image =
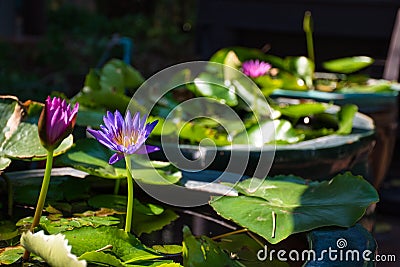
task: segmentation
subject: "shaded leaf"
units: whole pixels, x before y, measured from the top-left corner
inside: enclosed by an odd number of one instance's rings
[[[86,252],[82,254],[79,258],[81,260],[85,260],[90,263],[98,264],[102,264],[108,266],[121,267],[128,266],[125,264],[115,256],[104,252],[90,251],[91,252]]]
[[[104,217],[90,216],[91,217],[69,218],[62,218],[58,220],[54,221],[50,220],[45,220],[42,222],[40,222],[40,226],[50,234],[55,234],[71,230],[77,228],[88,226],[94,227],[94,228],[102,226],[108,226],[115,225],[119,224],[119,219],[111,216]]]
[[[205,236],[197,237],[193,236],[189,228],[186,225],[183,229],[183,263],[185,267],[220,266],[241,266],[239,263],[232,259],[218,246],[216,242]]]
[[[169,209],[167,209],[162,213],[158,215],[157,216],[157,217],[146,215],[139,213],[135,213],[135,210],[133,215],[134,219],[132,225],[133,231],[139,236],[143,233],[150,233],[154,231],[160,230],[167,225],[176,220],[179,216],[173,211]]]
[[[9,221],[0,221],[0,241],[5,240],[9,240],[19,235],[18,230],[13,222]]]
[[[123,214],[123,212],[120,212],[110,208],[100,208],[99,210],[95,211],[86,211],[82,213],[75,213],[74,216],[81,217],[86,217],[95,216],[100,217],[109,216],[117,214]]]
[[[256,241],[247,234],[233,234],[235,235],[224,236],[218,243],[219,247],[225,251],[231,254],[229,255],[234,255],[236,259],[246,267],[259,267],[263,266],[276,267],[289,267],[290,265],[286,262],[282,262],[276,259],[271,259],[267,257],[266,261],[261,261],[257,256],[259,251],[264,249],[265,247],[261,245]],[[269,251],[276,248],[268,246]]]

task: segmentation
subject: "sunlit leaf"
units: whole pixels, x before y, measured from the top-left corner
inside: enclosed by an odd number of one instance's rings
[[[336,59],[328,61],[322,63],[322,66],[326,69],[333,72],[344,73],[346,74],[358,71],[364,68],[373,64],[374,60],[373,58],[365,56],[356,56],[352,57],[348,57]]]
[[[222,217],[233,220],[240,225],[260,235],[274,245],[294,233],[302,232],[325,226],[337,226],[348,227],[354,225],[363,215],[366,209],[370,204],[375,203],[379,200],[376,190],[360,176],[355,176],[347,173],[342,175],[338,175],[329,181],[307,183],[304,179],[303,183],[297,178],[295,183],[290,176],[288,181],[286,176],[279,176],[275,178],[268,178],[260,183],[251,183],[250,179],[238,183],[235,187],[242,195],[235,197],[227,197],[213,198],[210,204]],[[254,184],[261,185],[254,189]]]
[[[178,245],[154,245],[152,248],[156,251],[163,254],[180,254],[182,251],[182,246]]]
[[[292,125],[289,121],[285,120],[267,120],[259,124],[261,125],[255,125],[249,128],[247,132],[241,133],[234,137],[233,143],[238,144],[246,144],[247,140],[251,144],[258,147],[262,147],[264,144],[275,143],[296,143],[304,139],[304,134],[298,134],[294,129]]]
[[[13,247],[0,248],[0,265],[10,265],[16,262],[21,258],[24,253],[25,249],[20,245]]]
[[[113,227],[102,226],[98,228],[86,227],[78,228],[71,231],[63,232],[68,240],[70,245],[72,245],[72,252],[79,256],[87,252],[98,250],[107,246],[112,246],[110,251],[121,260],[125,262],[135,263],[135,262],[160,258],[161,256],[149,248],[145,246],[136,238],[132,235],[127,233],[120,229]]]
[[[282,113],[281,114],[291,118],[298,118],[306,116],[309,116],[322,113],[327,109],[328,105],[324,103],[321,103],[311,102],[309,103],[303,103],[294,105],[276,106],[273,108],[277,110]]]
[[[203,96],[209,97],[215,99],[221,103],[226,104],[230,106],[237,106],[238,102],[235,91],[228,87],[224,83],[224,79],[213,74],[204,72],[197,77],[194,81],[197,91]]]
[[[337,131],[338,134],[344,134],[342,135],[350,134],[352,131],[353,123],[353,119],[359,108],[355,105],[350,104],[342,106],[337,115],[338,117],[339,124],[339,128]]]
[[[147,204],[140,203],[137,199],[134,199],[133,216],[134,219],[132,225],[133,230],[137,235],[141,235],[143,233],[150,233],[154,231],[162,229],[162,228],[178,218],[177,214],[171,210],[162,208],[161,206],[149,203]],[[97,195],[89,199],[89,205],[98,208],[104,207],[109,208],[113,208],[125,212],[126,210],[127,196],[111,195]]]

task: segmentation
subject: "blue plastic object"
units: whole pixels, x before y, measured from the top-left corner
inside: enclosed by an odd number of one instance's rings
[[[123,48],[123,54],[122,59],[126,64],[130,65],[131,63],[131,58],[133,47],[133,42],[131,38],[127,37],[121,37],[118,35],[114,35],[110,41],[108,43],[106,49],[100,59],[97,65],[97,69],[104,65],[106,61],[110,58],[110,53],[113,47],[117,45],[121,45]]]

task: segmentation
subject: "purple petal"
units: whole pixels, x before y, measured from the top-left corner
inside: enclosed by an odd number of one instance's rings
[[[123,153],[116,153],[112,155],[109,160],[109,164],[111,165],[117,162],[125,157]]]
[[[123,129],[124,121],[124,120],[121,114],[117,109],[114,114],[114,127],[115,127],[117,131],[121,131]]]
[[[72,121],[77,115],[79,108],[79,103],[76,103],[72,111],[69,115],[68,118],[69,116],[69,123],[73,122]]]
[[[135,154],[147,154],[161,150],[160,149],[160,148],[156,146],[147,145],[143,145],[138,149],[136,150]]]
[[[97,131],[92,129],[87,129],[88,132],[94,137],[102,144],[107,147],[113,150],[117,150],[117,146],[115,144],[106,134],[101,131]]]
[[[107,111],[106,116],[103,117],[103,120],[105,125],[108,129],[110,131],[107,131],[114,134],[114,135],[116,134],[116,130],[114,126],[114,115],[109,111]]]
[[[140,113],[138,112],[137,111],[134,115],[133,121],[132,123],[132,127],[134,127],[129,130],[133,131],[139,129],[140,119]]]
[[[158,122],[158,120],[153,121],[152,123],[148,123],[145,128],[145,138],[147,139],[150,134],[153,130],[157,124]]]
[[[127,110],[125,117],[125,122],[124,127],[125,125],[124,132],[126,134],[127,134],[132,131],[132,119],[131,114],[129,110]]]
[[[142,119],[140,120],[139,127],[140,128],[136,129],[142,131],[145,127],[146,119],[147,121],[147,115],[143,115]]]

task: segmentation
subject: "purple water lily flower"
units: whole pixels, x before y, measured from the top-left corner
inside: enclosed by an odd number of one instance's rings
[[[242,63],[242,72],[246,75],[252,78],[256,78],[260,76],[264,75],[270,70],[272,66],[268,63],[257,59],[258,60],[249,60]]]
[[[132,118],[130,111],[128,110],[124,119],[120,112],[117,109],[114,114],[107,110],[107,115],[103,117],[104,125],[100,125],[100,130],[87,129],[87,131],[97,139],[100,143],[116,152],[109,160],[109,164],[113,164],[122,159],[127,155],[134,154],[148,154],[159,150],[159,147],[144,144],[146,140],[158,122],[158,120],[151,123],[145,124],[146,120],[146,116],[140,117],[140,112],[136,112]]]
[[[43,146],[47,149],[53,149],[57,148],[66,137],[71,134],[75,125],[77,115],[79,107],[79,103],[76,103],[72,110],[69,104],[67,105],[66,101],[60,98],[55,97],[53,98],[47,97],[45,102],[45,106],[42,111],[38,123],[38,129],[40,140]]]

